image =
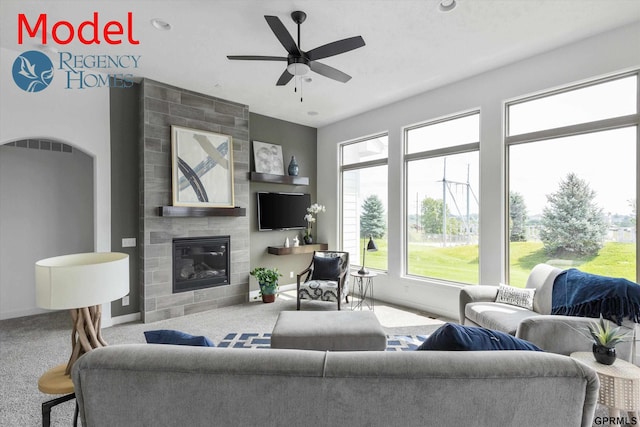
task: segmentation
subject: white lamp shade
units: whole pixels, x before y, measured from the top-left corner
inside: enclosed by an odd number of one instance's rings
[[[36,262],[35,269],[36,293],[36,303],[38,307],[50,309],[70,309],[94,306],[113,301],[124,296],[129,293],[129,258],[128,254],[112,252],[95,252],[66,255],[44,259]]]

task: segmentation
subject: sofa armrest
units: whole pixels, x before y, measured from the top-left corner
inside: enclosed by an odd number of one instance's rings
[[[470,286],[466,286],[460,290],[459,299],[459,312],[461,324],[465,325],[465,307],[468,303],[477,302],[491,302],[495,301],[498,293],[498,286],[492,286],[472,285]]]
[[[529,341],[547,352],[568,355],[576,351],[592,351],[593,340],[590,336],[588,327],[598,320],[593,318],[557,315],[541,315],[527,318],[521,321],[516,332],[516,337]],[[631,361],[633,340],[632,335],[633,331],[625,327],[620,328],[630,333],[628,340],[620,343],[616,346],[617,357],[627,361]]]

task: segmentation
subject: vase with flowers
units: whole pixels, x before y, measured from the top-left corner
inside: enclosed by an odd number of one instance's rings
[[[325,212],[325,206],[315,203],[307,208],[307,213],[304,218],[307,222],[307,227],[303,239],[306,244],[313,244],[313,225],[316,221],[317,214],[321,212]]]

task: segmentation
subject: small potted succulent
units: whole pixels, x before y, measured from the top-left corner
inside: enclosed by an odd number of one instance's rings
[[[249,273],[256,278],[260,287],[260,294],[264,303],[274,302],[275,300],[278,289],[278,278],[282,276],[276,268],[256,267]]]
[[[595,359],[600,363],[607,365],[611,365],[615,362],[616,356],[615,345],[620,342],[625,340],[628,334],[620,332],[620,327],[616,327],[612,328],[609,322],[606,322],[601,315],[599,321],[589,326],[589,332],[594,341],[592,349]]]

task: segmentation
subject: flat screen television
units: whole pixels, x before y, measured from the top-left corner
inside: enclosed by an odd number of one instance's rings
[[[307,209],[311,204],[310,194],[299,193],[257,192],[257,201],[258,225],[259,231],[280,230],[303,229],[307,226],[304,216],[307,214]]]

